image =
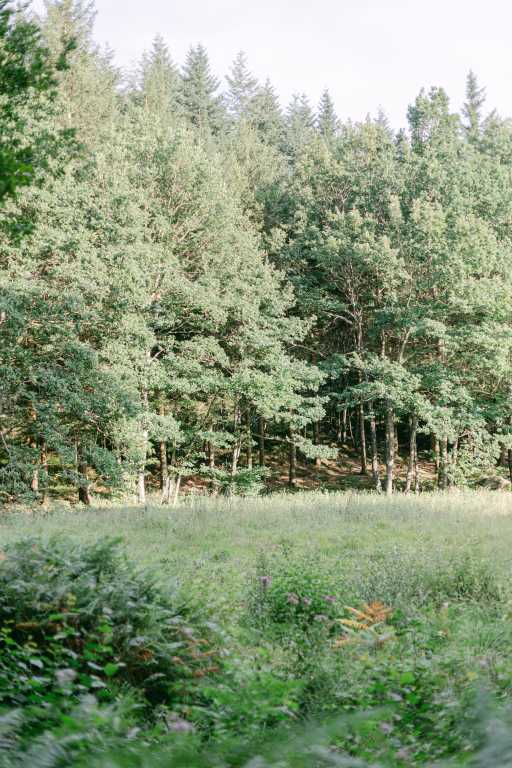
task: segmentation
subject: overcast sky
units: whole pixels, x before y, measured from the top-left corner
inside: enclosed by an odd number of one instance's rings
[[[285,104],[293,92],[306,92],[314,106],[325,86],[329,88],[341,117],[359,120],[383,107],[395,128],[404,124],[407,106],[423,86],[441,85],[448,91],[454,108],[459,108],[463,100],[465,76],[471,68],[487,88],[489,110],[495,106],[502,115],[512,115],[512,0],[378,0],[182,0],[97,0],[96,40],[115,49],[117,64],[127,67],[149,47],[156,32],[164,36],[175,60],[182,63],[189,45],[201,42],[207,47],[214,70],[220,77],[225,75],[237,51],[245,50],[254,73],[262,80],[269,76]],[[40,7],[43,0],[35,0],[34,8]]]

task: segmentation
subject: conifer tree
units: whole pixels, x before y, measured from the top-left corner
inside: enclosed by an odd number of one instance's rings
[[[181,103],[185,114],[193,125],[202,128],[208,128],[215,132],[220,130],[224,117],[224,108],[222,96],[218,94],[220,83],[211,70],[208,54],[204,46],[199,44],[190,48],[188,52],[182,74]]]
[[[280,146],[284,138],[285,126],[282,112],[276,92],[269,79],[267,79],[264,85],[258,88],[254,97],[250,105],[250,119],[251,123],[256,129],[259,135],[264,142],[275,147]]]
[[[312,138],[315,121],[314,115],[307,97],[304,93],[302,94],[294,94],[290,103],[287,108],[286,121],[286,147],[288,152],[293,156]]]
[[[258,86],[258,81],[249,71],[247,63],[247,58],[244,52],[240,51],[237,55],[232,65],[230,73],[226,78],[229,87],[226,98],[229,111],[232,117],[236,120],[248,117],[249,112],[249,108],[256,94]]]
[[[464,125],[469,141],[475,142],[479,139],[482,126],[482,108],[486,99],[485,92],[485,88],[479,87],[477,77],[471,69],[467,76],[466,85],[466,100],[463,106],[462,113],[466,121]]]
[[[334,104],[329,92],[326,88],[322,93],[318,109],[316,123],[319,131],[326,140],[330,140],[335,137],[339,129],[339,120],[336,114]]]
[[[119,74],[112,62],[112,54],[99,51],[93,39],[94,20],[96,14],[93,0],[45,0],[46,14],[41,23],[43,37],[54,57],[58,57],[64,46],[73,40],[73,49],[68,58],[69,65],[59,78],[59,107],[60,115],[59,124],[64,128],[74,130],[80,141],[91,147],[100,140],[102,128],[108,130],[115,118],[118,98],[116,88],[119,82]]]
[[[170,55],[169,50],[162,36],[158,34],[154,39],[151,50],[143,56],[140,66],[139,76],[141,95],[150,110],[168,110],[175,113],[178,108],[177,104],[181,85],[180,74]]]

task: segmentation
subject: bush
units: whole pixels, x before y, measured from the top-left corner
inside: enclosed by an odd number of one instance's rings
[[[178,596],[177,591],[164,591],[149,574],[136,572],[113,541],[81,546],[70,541],[56,538],[46,542],[28,538],[10,546],[1,554],[0,569],[0,711],[14,708],[23,710],[26,734],[32,738],[51,725],[62,724],[62,718],[85,696],[94,695],[100,703],[116,702],[120,689],[132,690],[146,714],[161,705],[176,709],[199,700],[201,681],[219,670],[219,653],[213,644],[213,628],[201,620]]]
[[[340,612],[339,601],[333,591],[332,581],[322,570],[314,559],[307,556],[295,557],[286,549],[270,557],[261,557],[259,563],[255,580],[252,584],[249,603],[251,619],[256,615],[261,622],[271,625],[278,631],[287,631],[292,627],[304,630],[321,627],[337,617]]]

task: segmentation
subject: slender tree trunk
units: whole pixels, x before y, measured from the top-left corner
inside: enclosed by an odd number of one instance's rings
[[[380,493],[382,489],[378,453],[377,435],[376,418],[373,403],[369,403],[370,415],[370,426],[371,448],[371,456],[372,474],[375,490]]]
[[[242,441],[240,430],[241,413],[238,401],[235,405],[233,420],[233,427],[235,440],[232,451],[231,472],[231,476],[233,479],[236,475],[238,470],[238,462],[240,457]]]
[[[261,467],[265,466],[265,420],[260,415],[259,422],[258,447],[258,460]]]
[[[289,477],[288,484],[290,488],[294,488],[296,485],[296,448],[293,430],[290,426],[289,431]]]
[[[87,477],[87,464],[83,456],[82,449],[80,444],[77,449],[77,468],[79,476],[78,494],[80,502],[88,506],[91,504],[91,500],[89,484]]]
[[[174,487],[173,500],[172,505],[175,506],[177,505],[179,494],[180,493],[181,481],[182,477],[179,473],[176,479]]]
[[[36,460],[33,471],[31,483],[31,489],[34,494],[39,495],[39,477],[41,458],[39,450],[39,454]],[[31,446],[35,451],[37,446],[33,442]]]
[[[137,474],[137,499],[139,505],[146,505],[146,500],[145,475],[149,438],[149,432],[147,426],[143,426],[141,433],[141,458]],[[147,416],[149,409],[149,399],[147,387],[143,387],[142,392],[142,400],[144,408],[144,415]],[[150,355],[147,354],[148,366],[149,364]]]
[[[417,431],[418,419],[414,414],[410,419],[410,433],[409,452],[407,472],[405,489],[405,493],[409,493],[416,478],[417,472]]]
[[[348,428],[352,445],[355,450],[356,447],[356,442],[352,426],[352,422],[351,413],[350,411],[348,414]]]
[[[394,411],[391,405],[389,403],[386,408],[386,491],[386,495],[391,496],[393,492],[394,470],[394,460],[395,456],[394,443],[395,430],[394,415]]]
[[[160,467],[160,487],[162,491],[166,488],[168,476],[167,449],[167,445],[166,441],[160,441],[159,447]],[[165,417],[165,408],[164,404],[160,404],[160,415]]]
[[[345,407],[342,412],[342,444],[346,446],[347,440],[347,410]]]
[[[361,472],[362,476],[367,474],[367,454],[366,443],[365,420],[365,416],[364,405],[362,401],[359,404],[359,424],[360,446]]]
[[[166,487],[168,476],[167,453],[167,445],[165,441],[161,441],[159,446],[160,460],[160,486],[162,490]]]
[[[313,441],[316,446],[320,445],[321,440],[320,439],[320,422],[315,420],[313,427]],[[315,457],[315,464],[316,468],[321,466],[321,457]]]
[[[246,422],[247,432],[246,436],[247,444],[246,448],[247,450],[247,468],[252,471],[253,467],[253,448],[252,425],[252,416],[251,409],[248,409],[246,414],[247,424]]]
[[[436,472],[439,472],[440,462],[440,447],[439,440],[436,435],[432,435],[431,440],[431,444],[432,450],[434,454],[434,460]]]
[[[448,482],[447,469],[448,471],[448,439],[444,436],[440,441],[440,456],[438,476],[438,487],[443,490],[447,488]]]
[[[40,466],[42,478],[42,485],[40,501],[41,505],[44,507],[48,506],[49,502],[49,472],[48,465],[47,446],[44,438],[40,440]]]
[[[509,477],[512,484],[512,449],[508,449],[508,463]]]
[[[398,427],[395,421],[394,434],[394,443],[395,461],[397,461],[400,459],[399,452]]]
[[[501,444],[499,466],[504,467],[508,466],[508,452],[506,446],[503,444]]]

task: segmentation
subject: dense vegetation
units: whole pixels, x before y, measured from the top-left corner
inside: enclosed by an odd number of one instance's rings
[[[178,768],[290,768],[332,766],[468,765],[501,768],[510,765],[510,688],[512,654],[510,568],[512,528],[507,495],[470,492],[386,498],[365,494],[301,494],[254,499],[190,498],[170,513],[158,505],[147,510],[112,508],[54,512],[45,516],[19,513],[2,516],[0,536],[0,766],[50,768]]]
[[[0,245],[0,502],[66,496],[90,503],[92,493],[135,493],[144,503],[148,482],[165,500],[176,499],[187,476],[215,492],[255,492],[266,479],[269,453],[285,454],[293,487],[298,459],[321,462],[349,443],[377,489],[421,488],[419,455],[435,459],[438,486],[471,484],[512,462],[511,314],[512,125],[494,112],[485,114],[484,93],[470,73],[463,115],[453,114],[443,89],[423,90],[408,110],[408,129],[395,134],[382,113],[359,124],[339,122],[327,91],[315,112],[304,95],[296,95],[284,113],[270,83],[257,83],[242,53],[237,56],[223,86],[210,70],[206,49],[193,45],[182,68],[173,61],[161,36],[133,73],[122,76],[93,41],[93,7],[84,0],[49,0],[45,17],[31,22],[2,2],[0,33],[2,126],[0,195],[3,199]],[[394,466],[399,444],[409,463],[406,475],[398,484]]]

